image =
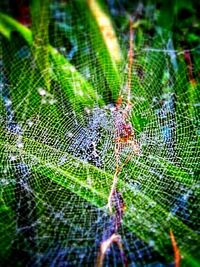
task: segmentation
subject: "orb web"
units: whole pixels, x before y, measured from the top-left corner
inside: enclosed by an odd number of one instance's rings
[[[1,178],[1,241],[3,249],[1,253],[2,260],[11,266],[17,261],[19,266],[96,266],[102,242],[109,239],[112,234],[113,220],[117,220],[114,214],[109,213],[108,202],[118,161],[120,168],[115,189],[123,200],[124,208],[117,231],[127,261],[123,261],[122,252],[116,242],[111,243],[104,255],[102,266],[121,266],[127,262],[128,266],[148,266],[148,264],[171,264],[175,261],[173,247],[170,237],[170,230],[173,231],[182,259],[198,259],[199,237],[199,100],[198,50],[192,49],[190,54],[194,60],[192,72],[184,60],[186,51],[177,51],[171,48],[159,36],[152,38],[145,36],[142,42],[137,41],[138,31],[134,30],[130,96],[131,106],[128,117],[124,121],[123,116],[126,106],[129,65],[128,47],[130,33],[128,27],[116,29],[116,34],[112,33],[114,50],[112,55],[106,50],[104,30],[97,32],[98,19],[87,12],[80,12],[82,7],[79,1],[64,3],[54,2],[42,12],[44,20],[40,25],[45,39],[40,34],[33,44],[27,43],[17,31],[12,32],[10,41],[3,35],[1,41],[1,78],[0,82],[1,102],[0,132]],[[120,160],[116,155],[116,127],[120,132]],[[130,138],[124,135],[127,125],[131,125],[134,135]],[[97,6],[98,15],[104,17],[103,8]],[[124,100],[117,109],[117,100],[121,95]],[[32,27],[33,35],[37,35]],[[94,12],[91,6],[89,12]]]

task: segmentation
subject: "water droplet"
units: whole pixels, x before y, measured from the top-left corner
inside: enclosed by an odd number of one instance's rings
[[[14,155],[10,155],[9,158],[10,161],[14,161],[18,158]]]
[[[24,145],[23,144],[21,140],[17,142],[17,147],[19,148],[23,148]]]
[[[38,91],[41,96],[45,96],[46,95],[46,91],[42,88],[39,88]]]
[[[6,98],[5,101],[5,105],[6,107],[11,106],[12,102],[10,99]]]
[[[32,127],[33,123],[30,119],[27,123],[29,127]]]
[[[52,98],[52,99],[49,100],[49,104],[53,105],[54,104],[58,101],[57,100]]]
[[[70,70],[72,73],[76,71],[76,70],[74,66],[70,66]]]
[[[155,243],[153,240],[149,240],[149,245],[150,247],[154,247]]]

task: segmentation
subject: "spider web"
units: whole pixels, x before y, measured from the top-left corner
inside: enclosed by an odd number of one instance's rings
[[[104,53],[101,42],[103,42],[91,27],[91,21],[86,18],[87,12],[81,14],[80,2],[60,3],[54,1],[50,7],[50,14],[46,9],[42,17],[50,21],[48,31],[43,30],[35,49],[30,47],[18,33],[13,33],[11,42],[2,37],[1,41],[1,79],[0,83],[1,101],[0,125],[1,187],[0,229],[1,233],[1,258],[4,265],[17,266],[95,266],[102,241],[109,237],[112,224],[107,204],[117,163],[115,145],[116,122],[123,128],[122,114],[125,107],[124,102],[117,112],[116,103],[118,96],[127,97],[129,28],[116,30],[121,49],[115,53],[121,58],[113,69],[109,60]],[[169,232],[172,229],[183,260],[196,262],[199,258],[199,157],[199,98],[198,49],[191,50],[190,54],[194,60],[192,81],[189,74],[190,70],[184,60],[184,51],[176,51],[159,37],[155,38],[146,37],[138,46],[136,32],[131,82],[131,99],[132,106],[128,120],[134,130],[134,137],[139,147],[139,153],[135,153],[133,146],[125,143],[120,152],[120,171],[116,187],[121,194],[126,207],[119,230],[124,252],[129,266],[151,266],[173,264],[174,254]],[[123,266],[119,248],[116,244],[112,244],[105,254],[103,266]],[[46,60],[45,37],[53,47],[50,51],[49,61]],[[114,76],[117,69],[119,76]],[[102,63],[100,57],[105,58]]]

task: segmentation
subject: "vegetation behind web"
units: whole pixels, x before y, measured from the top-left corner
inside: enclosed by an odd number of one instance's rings
[[[199,31],[200,21],[198,15],[200,4],[195,1],[148,1],[131,3],[132,1],[37,1],[26,1],[1,1],[0,6],[0,128],[0,185],[0,242],[0,258],[4,266],[78,266],[92,266],[96,263],[101,239],[108,233],[110,218],[106,206],[115,170],[114,139],[114,119],[113,112],[119,95],[126,97],[127,68],[129,43],[129,20],[132,15],[134,32],[133,45],[133,64],[131,90],[131,101],[133,105],[130,116],[135,136],[141,146],[141,155],[134,155],[130,148],[123,150],[122,159],[131,153],[131,158],[120,173],[117,189],[122,195],[126,207],[119,231],[128,263],[143,266],[159,263],[165,265],[174,263],[173,248],[170,239],[170,230],[173,231],[182,258],[180,263],[184,266],[197,266],[200,260],[199,249],[199,77]],[[119,249],[113,245],[104,260],[105,266],[121,265]],[[95,3],[95,9],[88,3]]]

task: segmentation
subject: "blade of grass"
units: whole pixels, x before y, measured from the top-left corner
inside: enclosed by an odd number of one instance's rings
[[[33,43],[32,47],[34,58],[38,67],[40,71],[46,70],[44,74],[45,86],[46,87],[49,92],[50,90],[50,70],[49,51],[48,47],[49,41],[49,31],[48,33],[49,27],[49,10],[50,2],[52,1],[46,0],[42,1],[42,2],[38,0],[35,0],[31,2],[31,9],[32,25],[31,29],[33,38]]]
[[[105,9],[101,1],[97,0],[90,0],[86,1],[77,1],[75,8],[76,9],[81,12],[82,20],[84,16],[84,25],[86,25],[85,31],[87,32],[92,48],[94,54],[97,59],[101,69],[97,69],[95,75],[99,76],[99,80],[101,81],[103,77],[106,81],[108,85],[106,88],[105,84],[102,89],[102,95],[104,95],[106,100],[110,97],[112,98],[109,100],[115,102],[118,96],[120,89],[122,78],[122,73],[120,73],[120,68],[123,62],[123,59],[120,47],[113,27],[112,22]]]
[[[65,95],[67,99],[72,105],[72,107],[82,112],[83,111],[83,107],[87,106],[92,107],[97,104],[102,105],[103,101],[94,90],[92,87],[78,71],[71,65],[67,59],[60,55],[56,49],[49,45],[47,47],[50,59],[53,64],[53,74],[51,78],[59,82]],[[0,32],[6,37],[11,38],[12,31],[17,31],[27,42],[30,47],[32,46],[33,42],[32,36],[32,32],[24,26],[17,22],[13,19],[6,15],[0,13],[0,26],[1,24]],[[22,102],[26,99],[27,93],[24,94],[24,90],[21,90],[20,94],[18,90],[18,96],[19,94]],[[45,69],[40,76],[41,76],[39,80],[41,80],[46,72],[49,72],[49,69]],[[28,75],[24,75],[24,79],[29,81]],[[37,110],[38,106],[35,106],[35,110]],[[38,83],[34,84],[34,88]],[[39,92],[34,92],[32,93],[36,94]],[[40,104],[39,100],[38,102],[39,106]],[[35,71],[33,75],[35,75]],[[30,93],[27,95],[31,95]],[[46,80],[46,78],[43,79]]]
[[[73,157],[67,154],[67,161],[63,166],[58,166],[57,163],[64,152],[61,151],[35,141],[30,138],[24,138],[24,149],[20,151],[12,144],[14,136],[9,136],[9,143],[1,143],[1,147],[6,146],[9,151],[18,152],[23,156],[27,164],[32,164],[32,168],[36,173],[40,173],[48,177],[57,183],[67,188],[74,193],[82,197],[96,206],[101,207],[106,204],[113,175],[99,169],[94,166]],[[119,183],[119,190],[123,191],[123,197],[127,207],[126,213],[124,218],[124,222],[130,229],[147,242],[152,238],[155,242],[155,247],[163,256],[165,249],[170,247],[170,241],[168,232],[171,227],[177,239],[177,243],[180,244],[180,250],[183,256],[184,255],[195,253],[196,247],[190,245],[195,241],[198,245],[198,235],[187,226],[147,196],[136,190],[132,190],[129,184],[120,180]],[[87,179],[89,175],[91,183],[88,184]],[[33,165],[33,157],[37,164]],[[169,259],[167,255],[164,255]]]

